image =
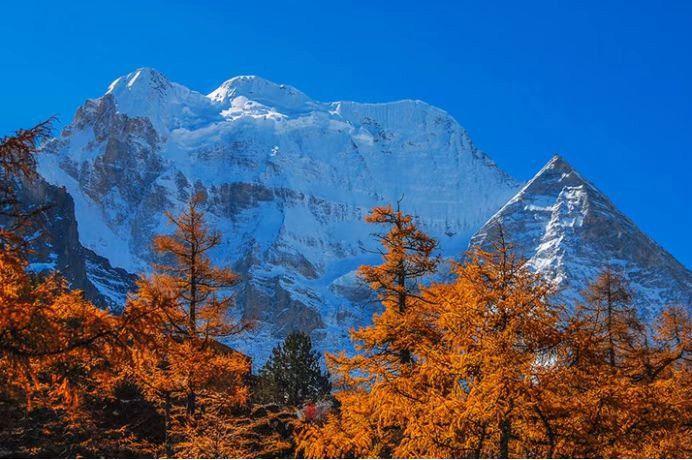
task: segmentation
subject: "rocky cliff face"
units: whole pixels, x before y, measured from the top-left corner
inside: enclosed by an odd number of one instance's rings
[[[633,222],[619,211],[597,188],[586,180],[560,157],[555,156],[540,172],[487,222],[472,238],[471,245],[488,246],[498,240],[500,224],[506,240],[516,245],[517,250],[527,259],[529,266],[543,274],[559,288],[559,298],[571,304],[582,299],[579,292],[605,268],[610,268],[623,275],[631,284],[635,302],[643,316],[651,318],[664,306],[675,304],[692,307],[692,273],[679,263],[667,252],[639,230]]]
[[[370,227],[362,219],[371,207],[403,199],[402,206],[416,216],[424,229],[440,240],[445,255],[458,256],[474,232],[521,187],[473,145],[465,131],[445,112],[417,100],[378,104],[315,101],[296,89],[254,77],[234,77],[206,96],[171,82],[153,69],[140,69],[113,82],[104,96],[85,102],[64,132],[46,145],[39,169],[48,182],[66,187],[74,199],[80,240],[84,246],[108,259],[113,266],[132,272],[146,271],[154,257],[150,248],[153,234],[170,231],[162,217],[164,210],[176,211],[195,190],[204,192],[210,223],[224,233],[224,242],[215,255],[216,262],[231,264],[245,279],[237,295],[242,315],[259,320],[263,326],[252,336],[262,348],[251,353],[259,357],[276,339],[295,329],[310,332],[325,350],[347,348],[349,327],[369,320],[373,309],[360,303],[366,294],[358,285],[353,272],[360,263],[376,261],[366,249],[374,248]]]
[[[66,279],[72,288],[82,290],[85,296],[99,306],[117,312],[121,310],[125,299],[124,294],[133,288],[136,277],[122,269],[112,267],[107,259],[82,246],[79,240],[78,227],[74,212],[74,205],[71,197],[64,189],[49,184],[39,177],[30,183],[25,181],[17,184],[18,198],[26,210],[46,208],[32,220],[32,239],[29,270],[40,272],[58,270]]]

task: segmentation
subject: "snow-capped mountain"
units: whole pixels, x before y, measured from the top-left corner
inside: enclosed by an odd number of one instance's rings
[[[542,273],[560,289],[559,297],[570,303],[580,300],[580,291],[605,268],[610,268],[623,275],[629,282],[640,313],[647,318],[654,316],[661,308],[673,304],[692,307],[692,273],[672,257],[669,253],[640,231],[632,221],[616,209],[609,199],[561,158],[556,156],[472,237],[471,245],[486,247],[497,241],[500,224],[506,241],[513,243],[532,268]]]
[[[371,207],[403,199],[402,208],[418,217],[423,229],[440,240],[444,255],[457,256],[466,248],[471,235],[521,187],[473,145],[465,130],[446,112],[419,101],[409,100],[377,104],[315,101],[295,88],[250,76],[231,78],[207,96],[170,81],[155,70],[144,68],[115,80],[101,98],[86,101],[60,136],[47,143],[38,170],[49,183],[64,186],[73,197],[81,244],[108,259],[113,266],[135,273],[147,270],[152,259],[151,236],[170,231],[163,218],[163,210],[176,211],[194,191],[204,191],[210,223],[224,234],[224,242],[215,255],[216,261],[232,265],[244,278],[237,300],[244,315],[262,321],[254,340],[237,345],[260,359],[272,346],[275,339],[297,328],[311,333],[324,350],[348,348],[348,327],[370,319],[372,308],[361,303],[364,294],[355,281],[354,271],[359,264],[378,260],[365,250],[376,247],[370,233],[377,230],[362,220]],[[103,288],[103,296],[115,295]]]
[[[600,192],[557,156],[524,186],[511,178],[474,146],[464,129],[444,111],[416,100],[376,104],[316,101],[294,88],[251,76],[231,78],[207,96],[172,82],[153,69],[143,68],[115,80],[102,97],[86,101],[60,136],[45,144],[38,171],[51,184],[36,188],[34,201],[53,196],[63,205],[53,220],[52,238],[36,261],[37,268],[52,264],[66,273],[72,284],[103,305],[120,306],[133,281],[128,273],[147,272],[155,257],[150,247],[153,235],[171,231],[162,214],[166,209],[176,212],[193,193],[203,191],[209,223],[223,233],[224,242],[214,255],[216,263],[231,265],[244,279],[236,295],[240,314],[260,321],[261,328],[231,344],[262,362],[277,339],[295,329],[310,332],[322,350],[349,349],[348,328],[369,321],[374,307],[368,301],[368,291],[356,280],[355,271],[360,264],[378,262],[369,250],[374,248],[373,227],[362,220],[371,207],[401,200],[403,209],[416,216],[423,229],[441,242],[443,256],[458,258],[469,244],[490,245],[501,222],[506,239],[516,244],[531,266],[559,286],[564,300],[574,302],[585,285],[607,266],[622,272],[632,283],[641,312],[650,317],[660,307],[671,303],[692,304],[692,273],[645,235]],[[68,235],[63,245],[59,233]]]

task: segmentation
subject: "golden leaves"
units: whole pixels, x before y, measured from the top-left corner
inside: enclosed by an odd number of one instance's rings
[[[380,239],[386,249],[382,266],[360,268],[360,273],[380,295],[384,311],[374,316],[372,325],[352,332],[358,355],[327,355],[327,363],[339,380],[341,410],[321,424],[305,424],[298,436],[298,451],[309,457],[542,457],[565,456],[570,457],[689,456],[689,415],[692,411],[692,387],[689,361],[690,323],[686,309],[667,308],[648,334],[633,313],[626,284],[611,272],[601,276],[574,315],[550,302],[551,288],[511,253],[511,246],[502,242],[491,252],[477,250],[470,254],[468,262],[453,265],[454,282],[433,284],[417,291],[399,280],[404,268],[414,266],[401,244],[402,229],[413,221],[390,208],[376,208],[367,220],[392,225],[393,230]],[[401,350],[409,351],[411,360],[401,361]]]

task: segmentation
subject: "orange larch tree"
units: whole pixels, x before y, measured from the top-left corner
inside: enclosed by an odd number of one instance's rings
[[[299,447],[306,456],[429,457],[451,458],[497,456],[523,456],[536,451],[534,437],[548,444],[545,428],[535,410],[540,404],[542,373],[550,372],[549,356],[560,341],[560,310],[547,301],[552,290],[540,277],[521,267],[524,262],[514,257],[507,245],[501,244],[495,254],[476,250],[468,263],[454,265],[456,281],[450,284],[435,283],[410,295],[405,315],[400,314],[396,295],[384,300],[385,314],[373,317],[373,326],[352,333],[360,353],[353,357],[330,357],[328,361],[346,389],[335,396],[341,403],[340,413],[330,416],[325,424],[306,424],[299,436]],[[424,252],[414,254],[423,267],[430,267],[426,243]],[[400,349],[410,352],[410,360],[401,361]],[[385,259],[385,273],[391,272]],[[376,267],[363,271],[373,274]],[[388,310],[398,314],[386,316]]]
[[[202,209],[204,196],[197,193],[188,203],[187,207],[177,216],[166,214],[175,231],[173,235],[157,236],[154,240],[154,248],[166,262],[155,265],[155,274],[141,279],[138,291],[131,298],[126,309],[125,317],[149,312],[144,320],[138,323],[133,322],[132,339],[138,342],[137,365],[131,370],[141,378],[142,386],[163,410],[166,423],[166,455],[172,455],[174,441],[178,443],[178,454],[184,455],[183,451],[190,436],[201,436],[199,429],[212,429],[201,417],[209,418],[216,410],[216,420],[220,422],[237,406],[245,402],[249,391],[243,380],[250,371],[250,360],[222,344],[217,340],[244,331],[250,324],[232,321],[229,311],[235,304],[227,289],[236,284],[238,277],[229,269],[212,265],[209,252],[221,243],[221,234],[210,230],[206,223]],[[184,399],[184,414],[178,414],[178,403]],[[198,407],[201,403],[205,414],[199,414]]]
[[[400,209],[393,210],[391,206],[374,208],[365,220],[370,223],[389,226],[388,232],[374,234],[382,246],[383,263],[376,266],[364,265],[359,268],[359,275],[378,296],[384,312],[374,318],[374,326],[356,331],[352,338],[368,349],[377,349],[379,354],[397,355],[402,365],[412,364],[411,349],[415,340],[415,330],[422,324],[416,319],[417,306],[422,300],[419,283],[422,278],[434,274],[441,260],[434,253],[437,248],[437,242],[419,230],[413,221],[413,216],[404,214]]]
[[[169,222],[175,226],[174,235],[161,235],[154,238],[154,249],[161,255],[173,256],[174,262],[166,265],[160,264],[155,268],[163,275],[158,280],[171,286],[177,301],[179,317],[168,323],[172,335],[201,351],[209,347],[210,341],[242,332],[246,325],[231,322],[228,316],[228,311],[233,305],[233,296],[223,295],[223,291],[235,285],[239,277],[228,268],[213,266],[208,253],[221,243],[221,233],[209,230],[204,221],[204,214],[201,210],[205,196],[201,193],[197,193],[189,200],[187,208],[177,216],[166,213]],[[196,406],[195,381],[194,374],[187,378],[188,388],[186,397],[188,414],[194,414]]]
[[[13,433],[0,443],[14,446],[19,454],[23,452],[49,456],[61,451],[69,456],[94,454],[97,443],[104,433],[95,431],[88,402],[107,396],[117,376],[113,369],[128,359],[127,331],[122,320],[96,307],[84,298],[81,292],[69,289],[66,282],[56,273],[38,276],[29,271],[27,231],[33,223],[32,219],[42,208],[29,209],[18,198],[18,186],[30,187],[37,176],[35,168],[39,141],[50,133],[50,120],[31,129],[19,131],[15,136],[3,138],[0,142],[0,303],[0,378],[2,434]],[[31,435],[34,430],[41,430],[42,436]]]
[[[46,208],[40,207],[27,209],[26,203],[21,203],[17,194],[17,188],[22,184],[29,186],[37,178],[36,165],[36,159],[39,143],[50,135],[53,119],[49,119],[27,130],[19,130],[12,136],[8,136],[0,139],[0,243],[8,250],[25,252],[27,245],[24,232],[30,225],[34,216]]]
[[[3,223],[0,233],[0,357],[4,364],[3,370],[12,374],[12,384],[24,387],[29,397],[40,384],[39,374],[46,375],[46,370],[68,360],[69,355],[81,354],[85,360],[90,352],[95,359],[99,359],[111,352],[122,343],[122,331],[116,318],[99,309],[84,299],[79,291],[70,291],[65,281],[56,274],[38,277],[28,272],[27,251],[22,231],[28,225],[36,210],[23,211],[17,197],[16,188],[19,181],[25,181],[29,186],[36,177],[36,156],[38,141],[50,133],[50,120],[28,130],[20,130],[15,136],[3,138],[0,142],[0,213]],[[65,380],[53,374],[51,388],[66,388],[70,386]]]
[[[584,292],[585,303],[578,306],[565,334],[566,340],[558,360],[560,386],[555,386],[554,404],[561,407],[565,417],[555,423],[554,429],[562,443],[556,455],[578,457],[686,457],[692,452],[689,440],[692,429],[688,421],[691,412],[690,365],[689,354],[692,347],[692,332],[688,309],[674,307],[666,308],[650,326],[639,320],[632,302],[633,298],[625,279],[611,270],[605,270]]]
[[[431,302],[427,303],[437,336],[436,340],[421,341],[415,352],[422,362],[413,382],[403,382],[402,393],[407,393],[411,399],[408,435],[397,451],[403,456],[468,457],[529,457],[549,455],[550,435],[540,416],[544,408],[542,383],[553,371],[551,356],[561,340],[560,317],[563,308],[550,304],[551,286],[524,267],[524,261],[514,255],[510,246],[501,240],[492,253],[476,249],[470,253],[468,262],[454,265],[455,282],[448,284],[435,284],[427,291]]]
[[[373,316],[373,325],[351,331],[351,337],[360,353],[352,357],[341,354],[337,356],[327,354],[327,363],[338,379],[337,385],[343,390],[336,394],[343,411],[341,417],[332,417],[325,427],[318,429],[312,425],[306,428],[299,443],[307,456],[351,456],[384,457],[393,455],[405,428],[395,403],[401,398],[392,382],[409,376],[418,365],[414,351],[418,343],[433,332],[427,326],[430,322],[423,317],[425,300],[420,283],[423,278],[436,272],[440,259],[434,255],[438,243],[418,229],[411,216],[387,206],[375,208],[366,218],[367,222],[389,226],[388,232],[375,234],[383,248],[383,264],[376,266],[360,266],[359,275],[377,295],[384,311]]]

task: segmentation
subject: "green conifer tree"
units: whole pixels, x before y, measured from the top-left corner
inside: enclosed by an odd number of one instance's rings
[[[307,334],[300,332],[294,332],[287,336],[283,344],[278,345],[272,350],[272,355],[260,371],[255,394],[259,401],[291,406],[299,406],[308,401],[314,401],[323,397],[329,393],[331,389],[328,373],[323,373],[320,367],[318,355],[312,348],[311,338]]]

